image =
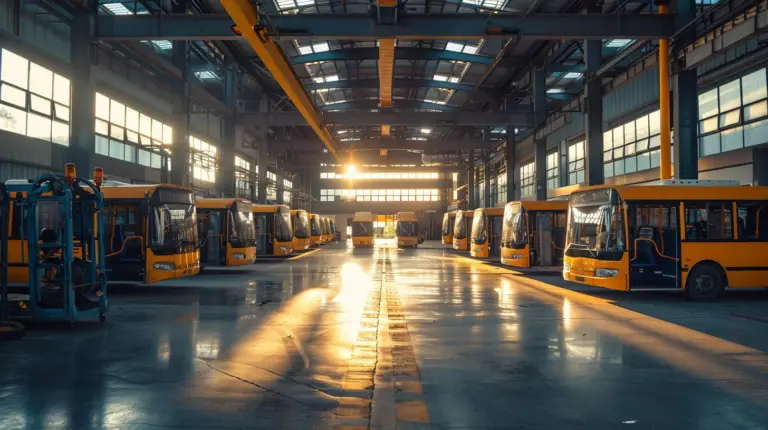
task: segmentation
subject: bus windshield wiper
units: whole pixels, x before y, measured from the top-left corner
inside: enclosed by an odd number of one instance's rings
[[[593,258],[597,259],[597,255],[595,253],[588,245],[575,243],[570,243],[566,249],[565,252],[566,252],[572,247],[576,247],[580,249],[584,249],[588,251],[592,257]]]

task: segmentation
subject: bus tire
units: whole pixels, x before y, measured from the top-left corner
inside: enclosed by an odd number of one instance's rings
[[[9,340],[18,338],[24,335],[25,331],[25,327],[21,324],[17,322],[11,321],[0,321],[0,340]]]
[[[713,264],[703,263],[694,267],[687,277],[685,290],[688,298],[694,301],[709,301],[718,298],[724,290],[725,280],[721,270]]]

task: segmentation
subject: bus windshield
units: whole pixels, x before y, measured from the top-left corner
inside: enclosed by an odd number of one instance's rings
[[[396,230],[396,235],[404,237],[413,237],[417,236],[417,221],[397,221]]]
[[[352,236],[359,237],[372,237],[373,227],[373,222],[369,221],[352,221]]]
[[[230,243],[232,247],[237,248],[251,247],[255,245],[255,232],[253,224],[253,214],[251,208],[241,208],[234,204],[229,212],[230,222]]]
[[[283,213],[278,211],[275,215],[275,236],[277,241],[284,242],[291,241],[293,240],[293,236],[291,224],[290,213],[288,212]]]
[[[573,195],[569,204],[568,224],[565,255],[572,257],[588,257],[597,259],[619,261],[625,249],[625,244],[623,220],[617,195],[614,190],[608,189],[595,190],[576,194],[590,194],[588,195]]]
[[[451,214],[445,213],[443,217],[442,226],[442,233],[440,233],[444,236],[447,236],[452,234],[453,223],[450,221],[454,221],[450,215]]]
[[[320,236],[322,233],[322,228],[320,224],[320,221],[318,217],[315,217],[310,219],[311,235],[314,236]]]
[[[294,231],[294,237],[301,239],[305,239],[309,237],[309,224],[308,215],[304,212],[295,213],[292,220],[293,221]]]
[[[525,219],[525,212],[520,204],[506,205],[504,215],[504,222],[502,230],[502,246],[513,249],[520,249],[524,248],[527,242]]]
[[[456,219],[454,233],[454,238],[461,239],[465,239],[467,235],[467,216],[463,215],[463,213],[459,213],[456,215]]]
[[[154,252],[159,255],[175,254],[194,251],[197,245],[197,229],[195,204],[173,203],[153,205],[151,213],[152,232],[150,244]]]
[[[486,232],[485,223],[486,225],[486,213],[481,216],[477,216],[473,217],[473,222],[472,227],[471,236],[476,244],[481,244],[485,243],[487,237]]]

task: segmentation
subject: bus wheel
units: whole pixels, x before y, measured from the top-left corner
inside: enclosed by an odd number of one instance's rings
[[[703,264],[695,267],[688,276],[686,283],[686,293],[689,298],[694,301],[705,301],[712,300],[720,296],[724,289],[724,280],[721,273],[717,268],[710,264]]]

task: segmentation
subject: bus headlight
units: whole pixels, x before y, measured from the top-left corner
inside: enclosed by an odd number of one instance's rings
[[[232,256],[235,259],[241,260],[245,260],[246,258],[246,257],[245,253],[233,253]]]
[[[281,246],[279,247],[282,252],[289,253],[293,250],[287,247]]]
[[[176,269],[175,263],[159,262],[153,264],[153,268],[160,270],[168,271],[172,271]]]
[[[570,266],[568,264],[564,264],[563,267],[563,272],[565,273],[569,273],[570,271]]]
[[[517,260],[522,259],[523,256],[520,254],[513,254],[511,257],[512,260]]]
[[[615,277],[619,274],[619,270],[617,269],[611,269],[597,268],[595,272],[596,277]]]

